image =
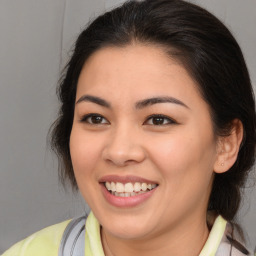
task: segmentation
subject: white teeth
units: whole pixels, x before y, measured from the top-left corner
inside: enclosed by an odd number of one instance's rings
[[[105,184],[107,189],[110,190],[111,190],[111,184],[109,182],[105,182],[107,183]]]
[[[135,192],[139,192],[141,189],[141,184],[138,182],[137,181],[134,185],[134,190]]]
[[[124,187],[125,192],[133,192],[133,187],[132,183],[126,183]]]
[[[147,192],[141,191],[137,192],[138,193],[134,192],[130,192],[132,193],[125,192],[127,193],[112,192],[111,193],[116,196],[121,197],[127,197],[136,196],[136,195],[145,193]]]
[[[116,184],[113,182],[111,182],[111,189],[109,189],[113,192],[117,191],[116,190]]]
[[[151,188],[154,189],[157,185],[158,184],[152,184]]]
[[[123,192],[124,192],[124,185],[121,183],[117,182],[116,185],[116,191],[120,193]]]
[[[154,189],[157,185],[158,184],[148,184],[144,182],[143,183],[137,182],[136,182],[133,184],[130,182],[124,184],[119,182],[105,182],[105,187],[113,194],[117,196],[124,197],[134,196],[138,194],[144,193],[148,190],[150,190]]]
[[[147,184],[146,183],[142,183],[141,187],[142,191],[146,191],[147,189]]]

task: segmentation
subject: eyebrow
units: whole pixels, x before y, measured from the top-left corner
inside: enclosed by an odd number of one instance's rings
[[[179,105],[189,109],[189,108],[186,104],[179,100],[173,97],[165,96],[161,97],[160,95],[159,97],[155,97],[146,99],[136,102],[135,107],[137,109],[141,109],[155,104],[162,103],[171,103]],[[78,99],[76,103],[77,104],[83,102],[91,102],[107,108],[111,108],[111,104],[107,101],[99,97],[94,96],[90,95],[84,95]]]
[[[140,101],[135,104],[135,108],[137,109],[141,109],[146,107],[149,106],[160,103],[171,103],[179,105],[185,107],[189,109],[189,108],[186,104],[179,100],[175,98],[167,96],[162,96],[164,97],[155,97],[143,100]]]
[[[95,96],[87,95],[82,95],[84,96],[80,97],[76,103],[77,104],[81,102],[91,102],[107,108],[111,108],[111,104],[105,100],[101,98]]]

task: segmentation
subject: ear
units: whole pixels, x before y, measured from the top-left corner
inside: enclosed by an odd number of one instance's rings
[[[239,151],[240,147],[243,137],[243,127],[242,123],[239,119],[235,119],[232,121],[231,128],[232,126],[230,135],[224,136],[220,136],[218,141],[217,150],[217,156],[216,160],[214,164],[214,172],[217,173],[223,173],[227,171],[233,166],[236,161]]]

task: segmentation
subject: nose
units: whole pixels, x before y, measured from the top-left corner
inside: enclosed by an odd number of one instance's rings
[[[104,148],[102,154],[104,160],[113,164],[117,166],[124,166],[136,163],[140,163],[144,160],[146,156],[145,151],[143,147],[143,141],[142,139],[133,127],[127,128],[129,127],[122,127],[124,128],[119,128],[113,131]]]

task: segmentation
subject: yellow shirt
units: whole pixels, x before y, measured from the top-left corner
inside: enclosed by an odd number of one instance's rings
[[[51,226],[40,231],[32,235],[20,242],[16,244],[4,253],[2,256],[58,256],[58,252],[63,233],[70,221],[70,220]],[[100,227],[99,223],[95,217],[91,211],[86,221],[85,244],[85,256],[104,256],[104,253],[101,241],[100,231]],[[219,247],[223,236],[225,232],[227,222],[220,216],[218,216],[214,223],[207,241],[199,256],[215,256],[217,251]],[[243,255],[241,254],[233,254],[236,255]]]
[[[40,231],[35,233],[23,240],[19,242],[13,246],[2,255],[3,256],[57,256],[58,254],[58,250],[62,236],[66,227],[70,221],[70,220],[63,222],[46,228],[41,230]]]
[[[85,250],[85,256],[104,256],[104,254],[101,242],[100,233],[100,226],[97,220],[92,213],[88,216],[88,218],[86,224]],[[206,243],[199,256],[213,256],[215,255],[223,236],[226,226],[226,220],[225,220],[220,216],[218,216],[214,223],[208,239]]]

